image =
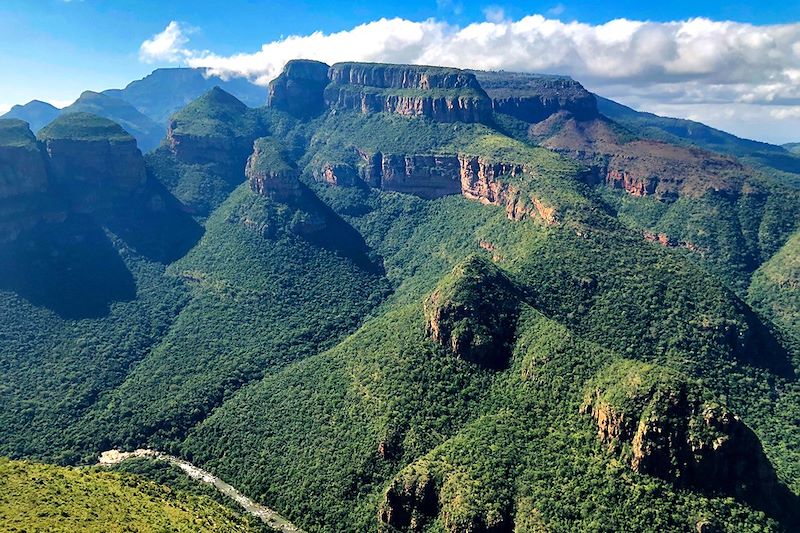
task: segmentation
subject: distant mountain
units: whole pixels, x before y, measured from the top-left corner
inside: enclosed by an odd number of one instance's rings
[[[708,127],[702,146],[657,117],[607,117],[579,81],[559,77],[410,65],[294,61],[271,83],[269,105],[252,108],[217,85],[171,115],[166,141],[143,157],[123,127],[87,113],[63,114],[35,137],[20,120],[0,121],[0,291],[0,346],[3,380],[0,390],[0,455],[70,464],[93,464],[103,449],[149,447],[168,451],[214,472],[308,531],[462,532],[559,531],[800,531],[800,353],[797,290],[800,195],[773,166],[752,167],[759,156],[794,157],[782,148],[727,137]],[[168,70],[150,80],[145,94],[174,98],[158,79],[182,73]],[[121,91],[104,95],[125,100],[145,115],[155,112]]]
[[[784,172],[800,174],[800,159],[783,147],[767,143],[741,138],[698,122],[685,119],[663,117],[650,113],[638,111],[609,99],[597,96],[598,109],[604,115],[631,129],[643,137],[668,142],[687,142],[702,148],[743,158],[750,164],[768,166]]]
[[[234,78],[225,80],[217,76],[209,76],[204,69],[180,68],[162,68],[154,71],[143,79],[132,82],[123,89],[112,89],[103,91],[104,94],[124,99],[158,124],[165,124],[170,115],[217,85],[251,107],[257,107],[266,104],[267,94],[266,88],[255,85],[243,78]]]
[[[800,143],[788,143],[783,145],[783,148],[790,152],[800,155]]]
[[[81,112],[91,113],[111,120],[117,123],[137,139],[139,148],[144,152],[156,147],[164,136],[166,132],[166,127],[154,121],[149,117],[138,111],[133,105],[122,99],[106,94],[89,91],[85,91],[73,104],[61,110],[62,113]]]
[[[24,105],[15,105],[6,113],[0,117],[1,118],[15,118],[28,122],[32,131],[36,132],[56,118],[61,111],[51,104],[37,100],[33,100]]]

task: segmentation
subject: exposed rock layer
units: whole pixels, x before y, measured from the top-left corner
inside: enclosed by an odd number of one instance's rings
[[[283,110],[295,116],[302,117],[310,117],[319,114],[324,110],[325,104],[323,97],[323,91],[328,82],[328,65],[324,63],[310,60],[294,60],[288,62],[279,76],[269,83],[269,91],[268,106]]]
[[[440,122],[491,122],[491,102],[473,74],[456,69],[405,65],[391,65],[360,63],[340,63],[332,66],[329,71],[330,84],[325,90],[325,99],[327,107],[354,110],[364,113],[386,112],[412,116],[424,116]]]

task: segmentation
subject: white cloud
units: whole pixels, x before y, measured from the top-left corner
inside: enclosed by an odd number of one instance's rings
[[[175,21],[171,21],[163,31],[144,41],[140,46],[139,57],[141,61],[148,63],[162,62],[175,63],[180,61],[185,58],[193,55],[197,53],[184,48],[189,41],[188,35],[191,31]]]
[[[210,68],[213,73],[224,76],[244,76],[266,85],[290,59],[309,58],[331,63],[344,60],[394,62],[565,74],[570,75],[591,89],[627,103],[637,102],[646,106],[665,105],[711,109],[710,105],[729,104],[754,107],[800,105],[800,24],[758,25],[702,18],[662,23],[619,19],[596,25],[578,22],[565,22],[538,14],[509,21],[500,8],[486,8],[486,21],[460,27],[438,20],[412,21],[400,18],[376,20],[341,32],[290,36],[264,44],[257,52],[223,55],[188,49],[185,28],[172,21],[163,32],[142,43],[141,54],[143,61],[184,61],[193,66]],[[453,0],[437,0],[440,8],[454,5]],[[560,4],[549,12],[555,17],[564,10]],[[779,117],[763,112],[763,116],[779,122]]]
[[[0,103],[0,115],[3,114],[4,114],[10,110],[13,105],[14,104],[10,104]]]
[[[493,23],[502,23],[505,19],[505,10],[501,7],[492,5],[485,8],[483,10],[484,15],[487,21]]]
[[[563,14],[566,10],[566,6],[560,3],[552,7],[547,10],[547,15],[551,16],[558,17]]]

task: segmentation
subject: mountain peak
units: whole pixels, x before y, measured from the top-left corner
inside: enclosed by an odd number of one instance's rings
[[[82,140],[104,140],[116,142],[134,141],[134,138],[117,123],[95,114],[84,112],[75,112],[62,114],[39,132],[39,138],[43,140],[61,139]]]

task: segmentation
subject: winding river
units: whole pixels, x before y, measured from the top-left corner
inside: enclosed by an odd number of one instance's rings
[[[258,518],[271,527],[284,533],[304,533],[302,530],[271,509],[255,502],[244,495],[235,488],[212,474],[180,458],[151,449],[140,449],[130,452],[125,452],[113,449],[102,453],[99,458],[98,464],[107,466],[117,464],[132,458],[145,458],[166,461],[179,468],[192,478],[212,485],[224,495],[233,500],[247,512]]]

